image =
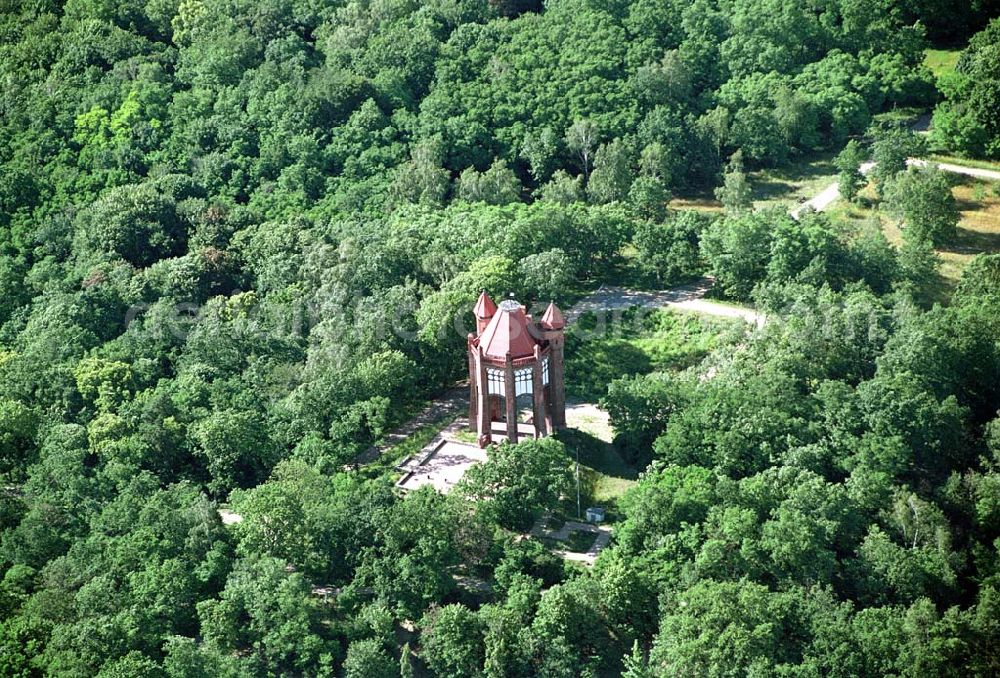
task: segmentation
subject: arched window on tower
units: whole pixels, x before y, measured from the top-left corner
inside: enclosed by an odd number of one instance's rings
[[[515,387],[515,396],[519,396],[525,394],[529,394],[533,392],[532,373],[532,367],[517,369],[514,373]]]
[[[488,392],[491,395],[496,395],[505,396],[505,381],[504,372],[502,369],[492,368],[487,368]]]

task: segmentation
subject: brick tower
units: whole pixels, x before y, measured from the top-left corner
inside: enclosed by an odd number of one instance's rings
[[[468,335],[468,355],[470,386],[470,428],[476,432],[480,448],[492,443],[492,425],[494,421],[504,421],[507,440],[518,442],[517,418],[518,414],[517,396],[531,395],[534,438],[550,435],[554,429],[565,427],[564,352],[565,320],[560,310],[551,302],[539,322],[535,322],[513,298],[503,301],[498,307],[484,290],[473,309],[477,324],[477,333]]]

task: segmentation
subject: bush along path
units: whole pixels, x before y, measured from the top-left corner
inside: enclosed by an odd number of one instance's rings
[[[442,395],[431,402],[415,416],[387,434],[379,444],[372,446],[360,454],[354,461],[354,465],[365,465],[375,461],[388,451],[405,440],[424,427],[443,421],[452,416],[467,412],[469,400],[468,386],[458,385],[446,390]]]

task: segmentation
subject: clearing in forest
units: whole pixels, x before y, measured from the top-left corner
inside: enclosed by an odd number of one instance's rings
[[[1000,183],[966,176],[953,175],[953,192],[960,212],[960,219],[955,240],[951,243],[936,250],[942,261],[940,272],[942,291],[941,300],[945,300],[958,281],[966,265],[976,254],[1000,252]],[[888,239],[896,246],[902,244],[902,234],[898,220],[873,207],[871,188],[867,187],[861,194],[859,203],[851,204],[841,201],[830,207],[832,217],[860,226],[874,218],[878,218]]]

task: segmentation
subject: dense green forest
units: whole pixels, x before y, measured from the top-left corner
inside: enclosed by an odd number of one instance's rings
[[[989,0],[254,0],[10,0],[0,14],[0,673],[11,677],[405,676],[987,676],[1000,674],[1000,254],[973,259],[947,304],[935,304],[936,246],[953,238],[959,213],[938,171],[905,169],[927,142],[895,122],[894,111],[936,108],[932,142],[964,155],[995,159],[1000,144],[1000,8]],[[573,567],[522,532],[569,493],[572,435],[499,447],[451,494],[394,492],[391,475],[351,466],[357,456],[462,375],[471,304],[483,288],[532,302],[570,302],[604,281],[664,288],[708,273],[722,297],[755,304],[769,321],[684,369],[656,370],[612,380],[602,393],[622,458],[644,472],[616,506],[615,540],[590,569]],[[841,192],[850,199],[869,181],[856,168],[873,157],[876,198],[907,226],[897,247],[876,226],[850,227],[827,216],[752,209],[746,173],[822,152],[839,154]],[[922,62],[928,45],[966,46],[955,73],[937,81]],[[672,208],[671,197],[713,195],[725,205],[723,214]],[[229,504],[244,520],[223,526],[219,504]],[[463,576],[486,584],[474,593],[458,584]]]

